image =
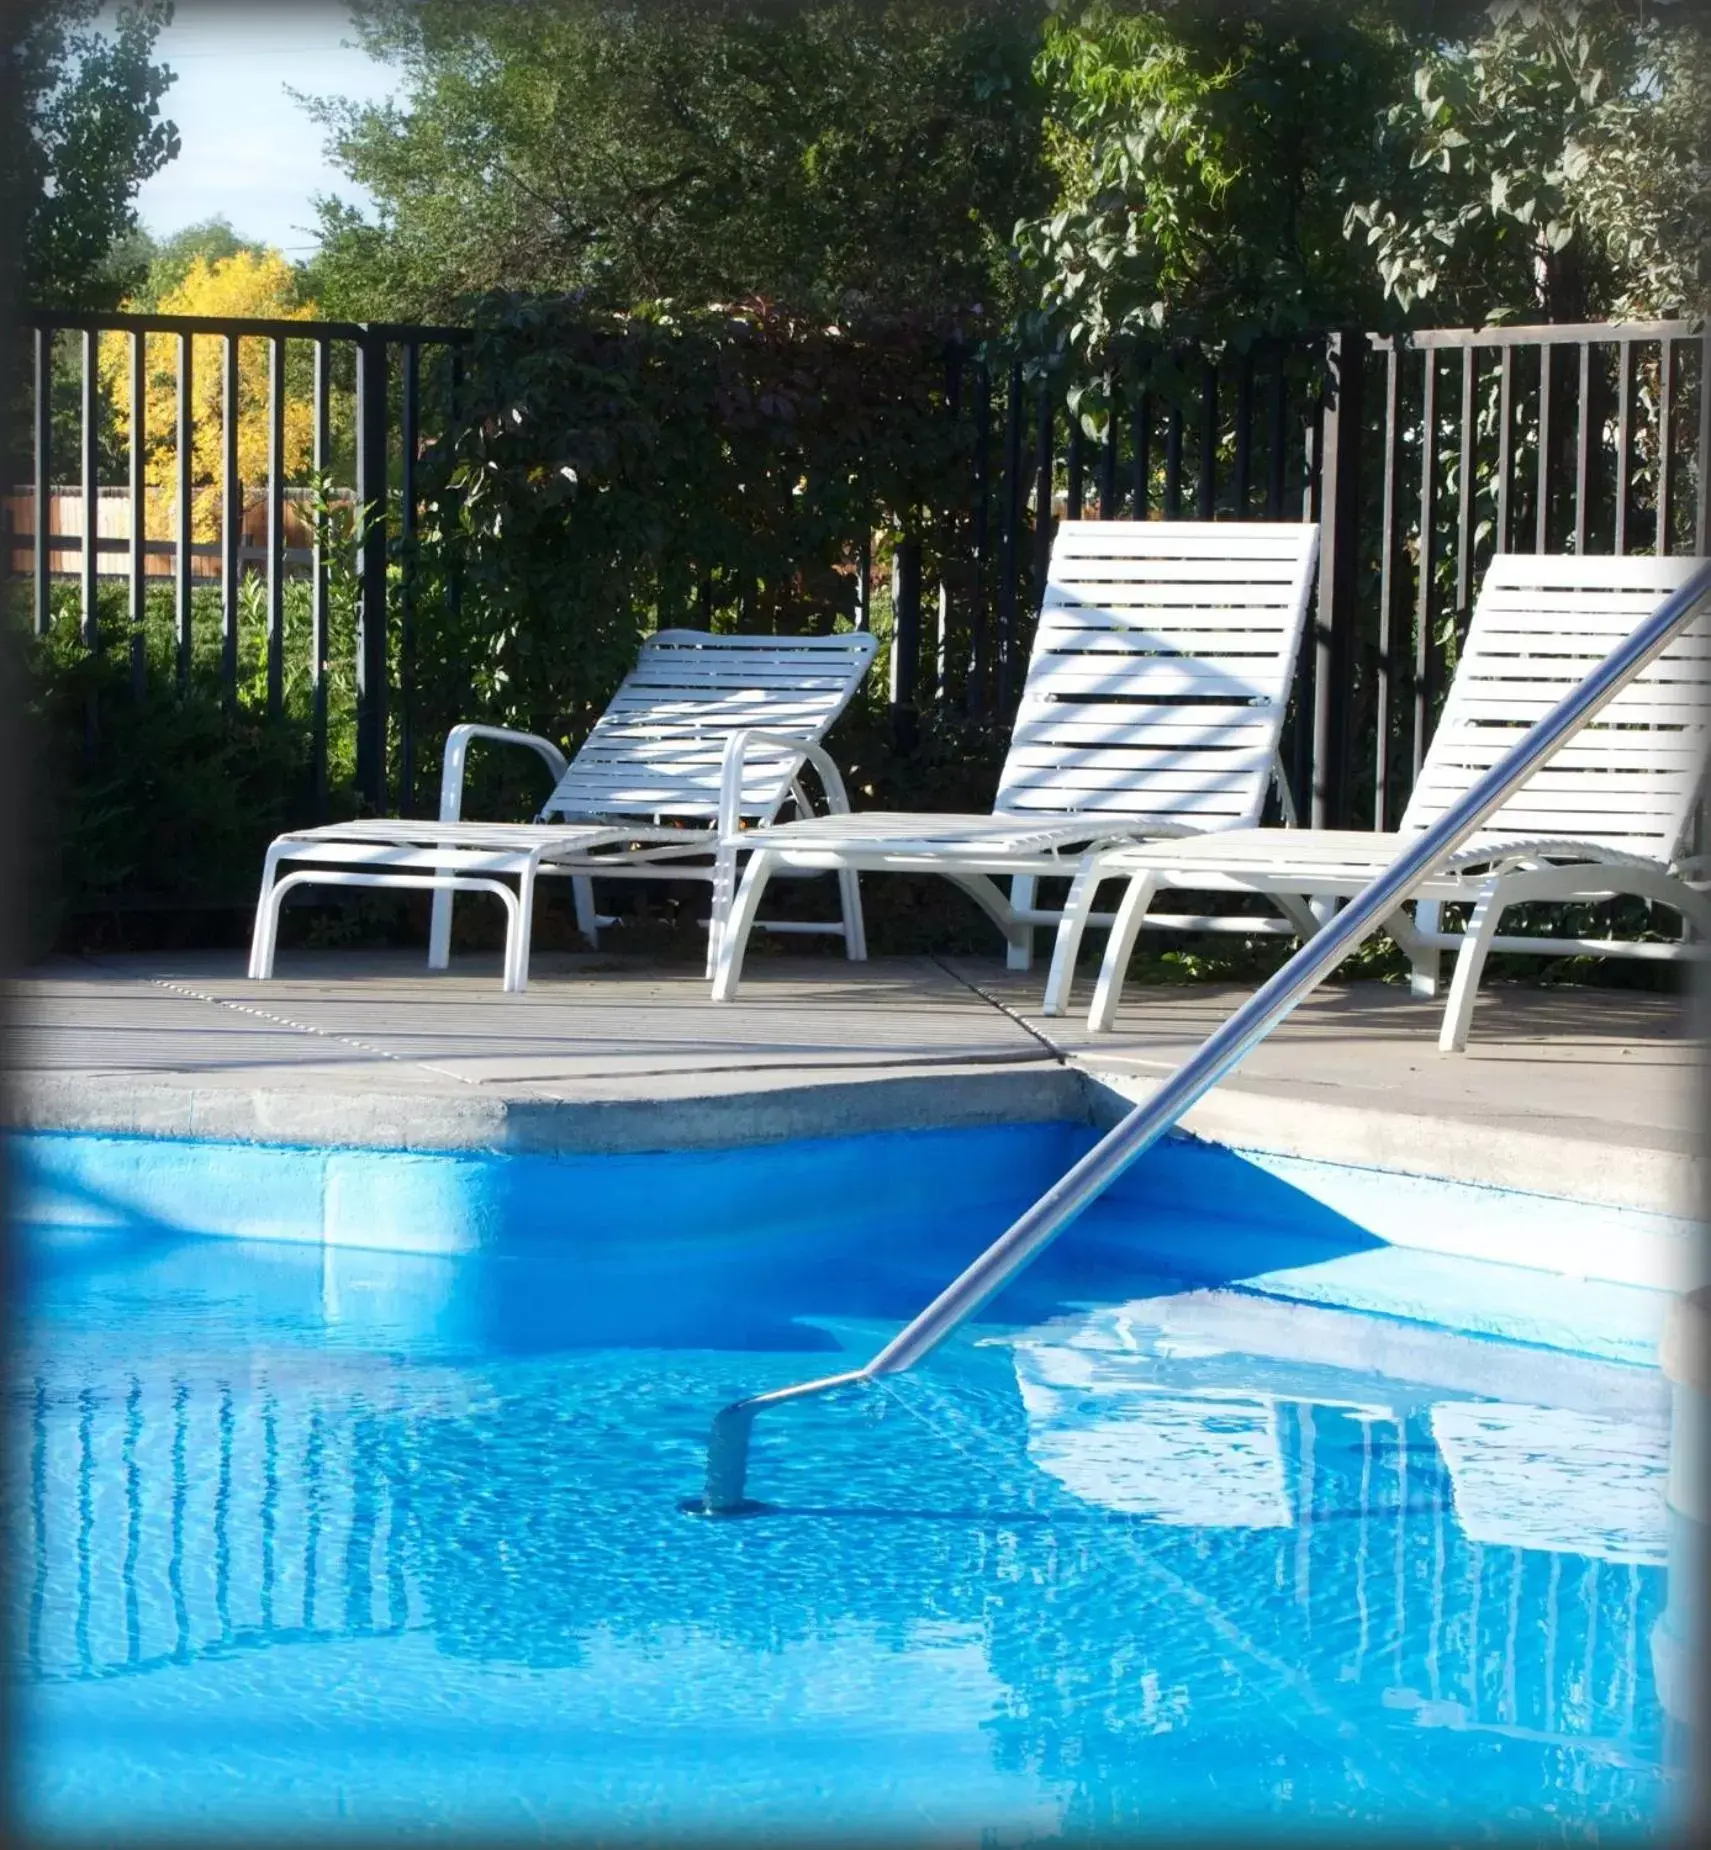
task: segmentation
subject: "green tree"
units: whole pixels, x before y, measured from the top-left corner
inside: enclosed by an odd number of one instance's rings
[[[1007,308],[1011,225],[1035,204],[1045,181],[1037,153],[1041,99],[1030,70],[1043,0],[589,0],[362,0],[357,17],[365,46],[401,68],[404,102],[370,107],[323,99],[311,105],[330,132],[334,158],[378,200],[373,217],[327,200],[313,287],[332,312],[440,316],[489,287],[585,294],[590,305],[620,309],[662,298],[693,305],[757,297],[829,320],[877,309],[935,315]]]
[[[160,239],[140,226],[115,244],[108,267],[131,283],[125,298],[126,309],[143,313],[160,309],[164,299],[178,291],[198,261],[210,268],[241,254],[259,258],[268,253],[266,244],[239,235],[225,216],[219,214]]]
[[[1377,316],[1382,298],[1370,264],[1342,236],[1347,199],[1382,187],[1394,155],[1372,132],[1382,108],[1407,88],[1407,40],[1389,10],[1330,0],[1251,0],[1219,7],[1093,0],[1057,11],[1047,27],[1036,70],[1050,92],[1046,147],[1058,192],[1048,212],[1017,226],[1018,249],[1039,293],[1030,325],[1036,343],[1096,361],[1160,339],[1228,340]]]
[[[1659,0],[1495,0],[1472,33],[1421,49],[1411,93],[1386,110],[1383,135],[1407,159],[1386,190],[1356,196],[1348,229],[1369,244],[1385,288],[1404,309],[1421,309],[1437,320],[1502,319],[1573,321],[1610,315],[1679,313],[1703,305],[1708,232],[1707,87],[1711,66],[1705,22],[1696,9]]]
[[[6,133],[0,187],[21,204],[19,232],[20,292],[27,304],[87,308],[113,307],[138,279],[111,265],[113,250],[136,227],[135,198],[140,185],[180,151],[177,128],[161,115],[161,101],[174,75],[153,61],[154,42],[173,14],[169,0],[142,0],[121,7],[106,26],[99,24],[100,0],[43,0],[13,11],[18,24],[5,48],[18,115]]]

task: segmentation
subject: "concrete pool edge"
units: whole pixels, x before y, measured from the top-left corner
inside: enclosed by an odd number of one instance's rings
[[[1550,1196],[1590,1204],[1693,1218],[1711,1193],[1711,1162],[1698,1152],[1592,1138],[1580,1127],[1573,1136],[1507,1124],[1222,1087],[1205,1096],[1180,1122],[1189,1133],[1234,1148]],[[1157,1082],[1103,1072],[1082,1073],[1094,1102],[1094,1121],[1103,1128],[1152,1091]]]
[[[1097,1134],[1084,1118],[864,1133],[722,1149],[622,1154],[418,1151],[115,1135],[83,1131],[11,1132],[8,1143],[22,1217],[66,1256],[157,1238],[211,1237],[317,1249],[379,1289],[389,1266],[554,1250],[596,1264],[603,1248],[657,1240],[663,1258],[683,1239],[743,1250],[756,1242],[853,1239],[867,1252],[950,1233],[945,1267],[958,1267],[1067,1169]],[[1295,1303],[1330,1306],[1650,1366],[1670,1295],[1705,1281],[1695,1228],[1667,1217],[1484,1186],[1237,1150],[1177,1132],[1128,1170],[1082,1227],[1096,1269],[1117,1255],[1142,1290],[1234,1287]]]
[[[471,1085],[463,1094],[402,1085],[395,1089],[187,1083],[104,1074],[38,1075],[8,1088],[4,1117],[7,1129],[443,1153],[526,1154],[636,1154],[727,1149],[876,1131],[945,1129],[1068,1119],[1107,1129],[1158,1081],[1099,1069],[1042,1050],[1038,1060],[972,1063],[831,1079],[732,1072],[720,1086],[701,1074],[613,1086],[608,1097],[554,1098]],[[1187,1133],[1227,1147],[1517,1191],[1609,1207],[1691,1218],[1711,1191],[1711,1165],[1700,1151],[1594,1137],[1579,1123],[1541,1129],[1224,1085],[1199,1102],[1182,1120]]]

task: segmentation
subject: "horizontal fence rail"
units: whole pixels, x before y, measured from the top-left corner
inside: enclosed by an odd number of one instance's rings
[[[1489,557],[1501,550],[1704,553],[1711,533],[1711,405],[1704,334],[1694,322],[1663,322],[1315,334],[1212,355],[1179,346],[1137,351],[1101,374],[1073,377],[948,349],[936,413],[960,426],[968,465],[929,508],[892,510],[890,530],[847,535],[855,622],[885,631],[885,690],[903,748],[929,713],[954,714],[1002,739],[1017,701],[1055,522],[1065,518],[1317,519],[1324,526],[1316,619],[1298,671],[1283,753],[1296,809],[1318,826],[1391,826],[1407,801]],[[148,599],[169,596],[176,687],[188,688],[218,629],[214,671],[225,700],[237,703],[243,662],[258,662],[246,695],[274,715],[306,685],[320,809],[327,800],[329,684],[349,685],[354,795],[369,808],[418,806],[417,591],[414,569],[421,457],[455,423],[458,372],[473,331],[449,326],[54,312],[33,314],[31,453],[0,499],[8,577],[28,584],[36,631],[50,629],[55,582],[76,583],[82,645],[101,648],[100,586],[125,579],[133,694],[144,694]],[[352,635],[334,637],[328,579],[340,574],[355,615]],[[101,435],[109,399],[133,407],[122,455]],[[728,620],[751,621],[743,597]]]

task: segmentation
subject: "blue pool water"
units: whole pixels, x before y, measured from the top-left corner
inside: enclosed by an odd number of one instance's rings
[[[784,1409],[758,1430],[750,1488],[775,1514],[716,1524],[677,1511],[698,1484],[709,1413],[726,1398],[863,1360],[1005,1218],[1007,1203],[955,1214],[955,1165],[925,1161],[913,1220],[799,1210],[792,1225],[589,1225],[549,1240],[518,1235],[467,1253],[416,1254],[189,1235],[149,1225],[39,1225],[28,1238],[24,1342],[12,1369],[7,1513],[20,1798],[29,1823],[68,1834],[431,1829],[697,1839],[717,1832],[937,1836],[995,1846],[1063,1836],[1409,1830],[1570,1841],[1664,1829],[1673,1805],[1649,1643],[1665,1604],[1667,1399],[1659,1375],[1629,1358],[1467,1334],[1224,1278],[1185,1248],[1180,1274],[1136,1256],[1132,1205],[1107,1204],[917,1375],[855,1400]],[[1505,1268],[1437,1259],[1434,1288],[1486,1306]]]

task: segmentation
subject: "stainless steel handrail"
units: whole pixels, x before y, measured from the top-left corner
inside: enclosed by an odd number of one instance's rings
[[[710,1515],[732,1515],[758,1508],[744,1497],[752,1420],[764,1409],[850,1387],[909,1369],[927,1356],[1103,1192],[1197,1100],[1231,1071],[1340,961],[1394,912],[1414,887],[1460,846],[1519,785],[1667,646],[1711,589],[1711,562],[1707,562],[1444,813],[1245,1002],[1152,1097],[1133,1109],[901,1332],[861,1368],[762,1393],[727,1405],[716,1414],[710,1434],[704,1497],[690,1506]]]

